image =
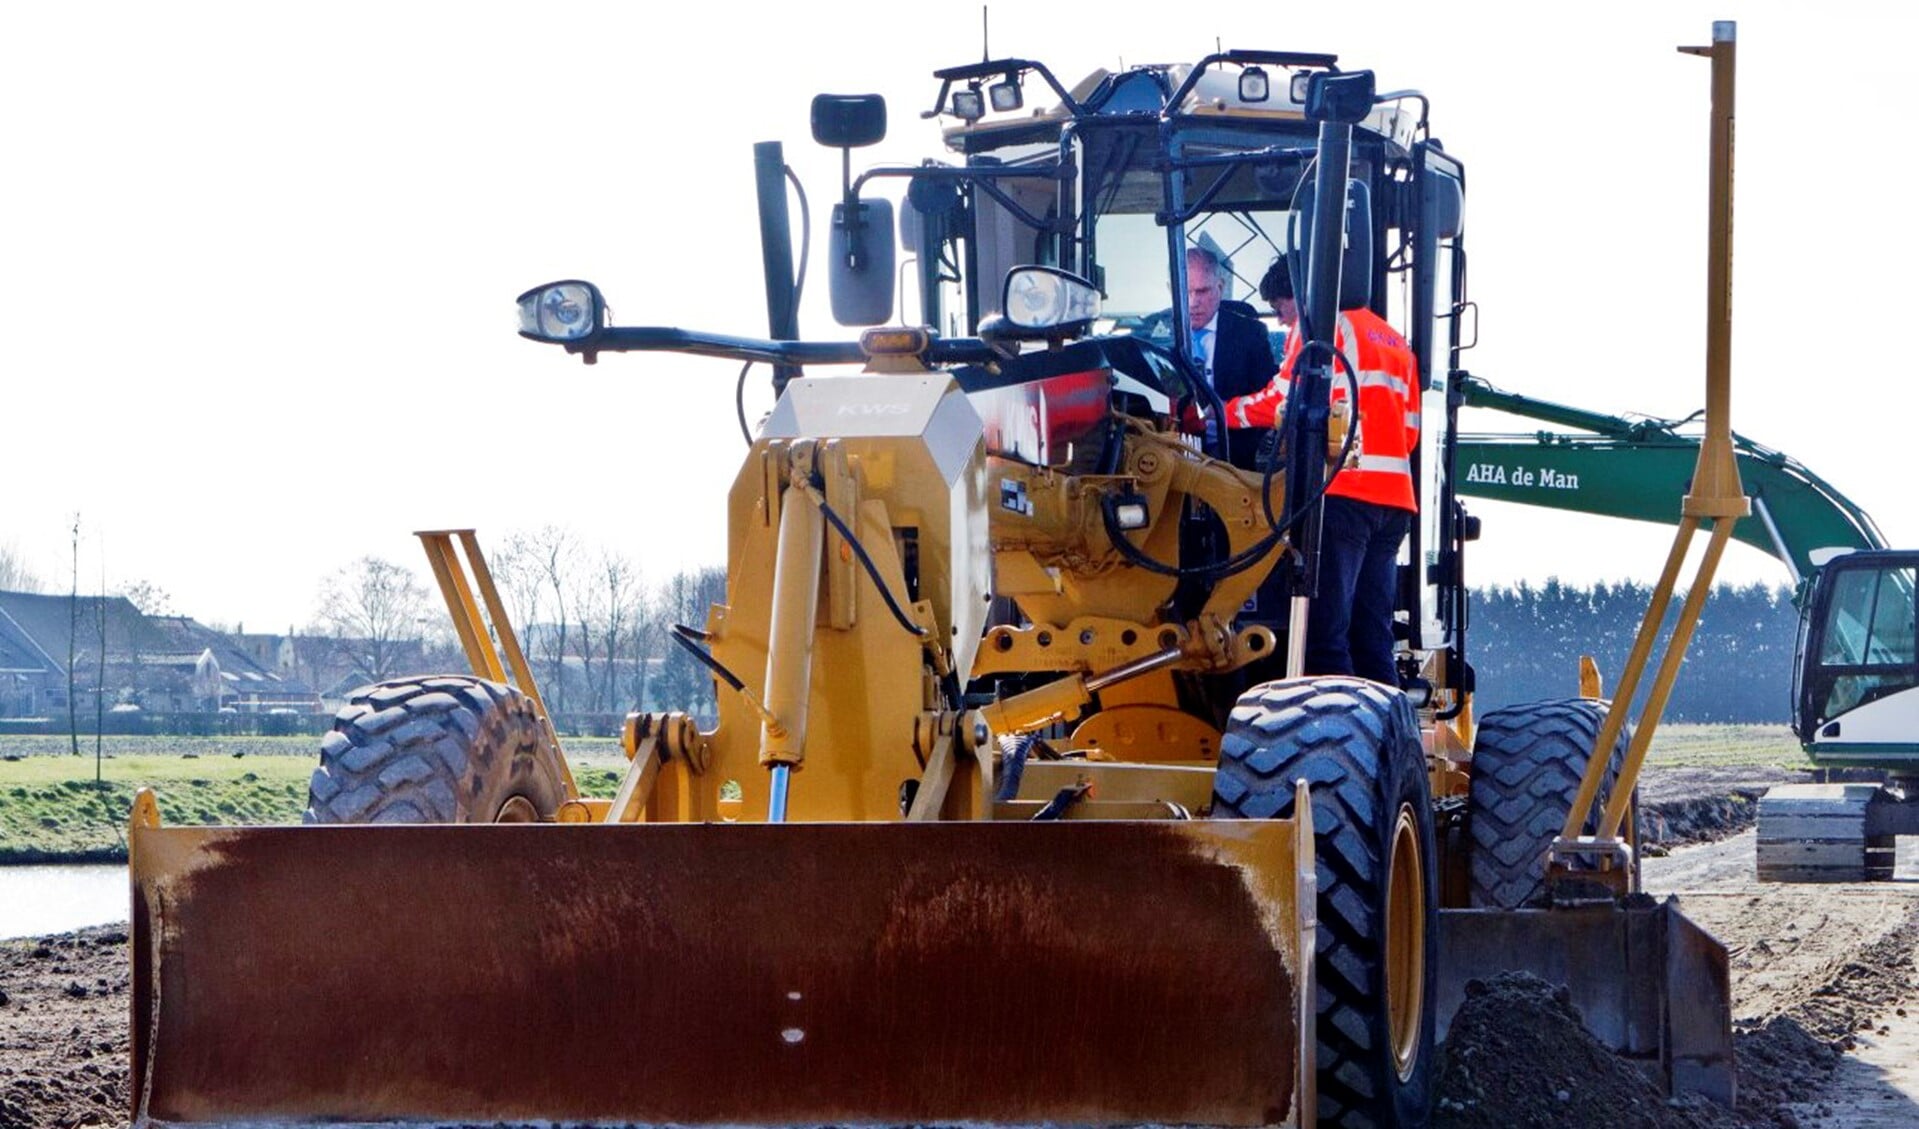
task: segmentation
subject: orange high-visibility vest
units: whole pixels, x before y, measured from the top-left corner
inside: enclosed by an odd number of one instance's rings
[[[1417,368],[1414,356],[1401,335],[1370,309],[1360,308],[1342,312],[1337,321],[1335,347],[1353,364],[1359,387],[1360,440],[1357,465],[1339,469],[1326,493],[1410,511],[1417,511],[1410,455],[1419,438]],[[1229,428],[1273,428],[1282,413],[1302,341],[1300,333],[1290,334],[1285,356],[1276,378],[1262,391],[1228,400],[1226,410]],[[1333,401],[1343,401],[1348,395],[1349,380],[1342,366],[1335,364],[1331,377]]]

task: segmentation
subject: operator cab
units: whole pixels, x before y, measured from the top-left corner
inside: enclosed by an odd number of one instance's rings
[[[1318,151],[1318,125],[1305,111],[1312,79],[1340,74],[1335,56],[1279,52],[1223,52],[1191,65],[1154,65],[1092,74],[1069,89],[1038,61],[999,59],[935,72],[942,86],[927,116],[941,118],[951,161],[849,174],[836,216],[836,250],[850,217],[867,245],[860,256],[835,255],[834,288],[884,289],[884,311],[863,302],[869,321],[891,319],[896,293],[905,320],[930,327],[940,339],[993,338],[1009,271],[1034,264],[1077,275],[1098,291],[1101,309],[1090,336],[1072,345],[1030,346],[956,374],[986,414],[996,453],[1080,473],[1097,473],[1112,444],[1095,419],[1111,411],[1187,422],[1223,411],[1189,350],[1186,250],[1204,247],[1223,263],[1224,299],[1276,331],[1276,319],[1257,299],[1256,282],[1276,257],[1290,253],[1298,281]],[[1417,674],[1410,655],[1447,651],[1451,685],[1470,688],[1463,650],[1464,594],[1459,551],[1466,523],[1445,470],[1451,465],[1450,377],[1462,345],[1457,312],[1464,306],[1463,167],[1429,136],[1426,99],[1414,91],[1374,97],[1352,134],[1339,308],[1370,307],[1402,331],[1418,360],[1422,438],[1415,460],[1421,514],[1402,565],[1399,625],[1409,679]],[[868,210],[864,187],[882,178],[907,181],[897,223],[899,260],[869,244],[894,230],[889,209]],[[1215,428],[1195,441],[1224,456]],[[1029,87],[1051,93],[1041,108],[1028,108]]]
[[[1842,766],[1854,760],[1881,766],[1891,759],[1919,764],[1919,600],[1919,553],[1898,551],[1859,551],[1836,557],[1815,574],[1812,589],[1803,602],[1795,678],[1793,727],[1815,763]]]

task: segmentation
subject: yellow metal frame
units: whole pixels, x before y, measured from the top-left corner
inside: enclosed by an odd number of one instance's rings
[[[557,751],[562,747],[473,529],[415,531],[421,541],[472,671],[480,678],[512,685],[533,701],[548,737]],[[567,800],[578,800],[579,791],[563,753],[559,758]],[[513,673],[510,683],[500,658],[503,653]],[[485,617],[479,602],[484,601]]]
[[[1389,856],[1386,943],[1383,966],[1388,1007],[1389,1037],[1396,1071],[1402,1083],[1408,1080],[1418,1062],[1425,1003],[1425,965],[1427,949],[1425,868],[1418,832],[1418,818],[1409,806],[1402,806],[1396,816]]]
[[[1617,858],[1619,834],[1643,762],[1735,522],[1750,513],[1731,443],[1730,388],[1733,121],[1736,38],[1731,21],[1714,24],[1714,40],[1710,48],[1682,47],[1681,52],[1709,57],[1712,65],[1712,95],[1705,433],[1674,543],[1652,597],[1554,853],[1564,850],[1595,850]],[[1625,759],[1593,837],[1582,842],[1582,829],[1608,768],[1612,749],[1643,675],[1695,532],[1705,523],[1711,523],[1711,536],[1660,663]]]

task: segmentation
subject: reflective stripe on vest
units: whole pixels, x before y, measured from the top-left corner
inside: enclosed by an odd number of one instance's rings
[[[1408,458],[1362,454],[1358,459],[1356,469],[1362,471],[1386,472],[1410,476],[1412,472],[1411,464]]]
[[[1338,403],[1348,399],[1357,385],[1360,446],[1358,465],[1340,470],[1329,485],[1327,493],[1400,509],[1417,510],[1409,456],[1417,443],[1420,427],[1414,360],[1402,337],[1369,309],[1342,312],[1336,324],[1335,347],[1343,357],[1333,365],[1331,398]],[[1272,428],[1281,417],[1302,342],[1296,334],[1289,341],[1280,372],[1267,387],[1251,395],[1233,398],[1226,406],[1229,428]]]
[[[1328,487],[1329,494],[1405,510],[1417,510],[1410,455],[1418,437],[1419,421],[1414,400],[1416,364],[1402,337],[1369,309],[1346,311],[1339,316],[1336,344],[1355,366],[1359,394],[1360,450],[1355,466],[1340,470]],[[1336,382],[1336,396],[1344,383]]]

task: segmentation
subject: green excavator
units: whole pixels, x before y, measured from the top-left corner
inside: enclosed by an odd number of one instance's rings
[[[1732,445],[1753,518],[1736,524],[1731,536],[1778,559],[1793,582],[1800,620],[1791,699],[1793,729],[1822,781],[1774,787],[1759,802],[1756,864],[1761,880],[1810,882],[1890,879],[1897,836],[1919,834],[1919,612],[1914,605],[1919,551],[1891,549],[1868,513],[1793,457],[1734,433]],[[1701,441],[1685,421],[1611,415],[1515,394],[1468,375],[1456,382],[1461,403],[1550,425],[1532,432],[1460,434],[1456,490],[1467,496],[1610,517],[1667,523],[1680,517],[1670,500],[1686,488]]]

